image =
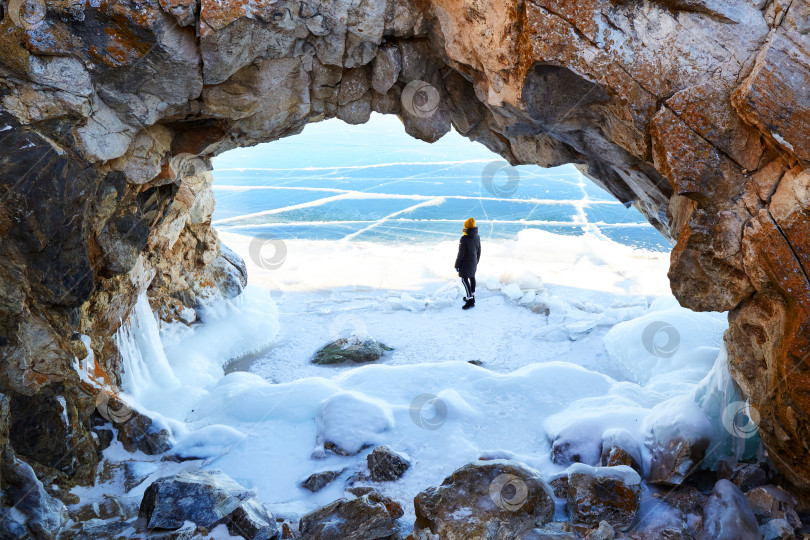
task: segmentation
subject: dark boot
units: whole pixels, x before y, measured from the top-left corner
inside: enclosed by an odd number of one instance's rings
[[[470,297],[472,298],[466,299],[465,303],[462,307],[463,311],[471,308],[474,307],[475,303],[474,301],[474,297]]]

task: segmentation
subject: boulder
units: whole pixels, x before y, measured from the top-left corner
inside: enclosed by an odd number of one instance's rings
[[[704,509],[704,527],[701,540],[759,540],[760,536],[759,527],[755,516],[745,497],[738,487],[726,479],[721,479],[715,485]]]
[[[168,427],[156,422],[148,416],[133,410],[122,423],[115,423],[118,430],[118,439],[127,451],[133,452],[137,450],[149,455],[159,455],[171,449],[171,434]]]
[[[329,365],[342,364],[348,362],[361,363],[372,362],[378,360],[387,352],[394,349],[371,338],[366,339],[362,341],[356,337],[349,338],[341,338],[323,347],[316,352],[311,363],[322,365]]]
[[[175,475],[158,479],[146,489],[140,507],[139,515],[145,519],[147,527],[161,529],[179,529],[187,520],[209,529],[221,524],[226,525],[231,534],[237,534],[251,540],[275,540],[279,535],[274,517],[262,504],[255,491],[245,489],[219,470],[199,471],[185,471]]]
[[[745,497],[756,518],[763,523],[770,520],[777,519],[783,519],[794,529],[798,529],[802,527],[802,523],[796,511],[797,501],[794,497],[780,487],[769,485],[754,488],[745,493]]]
[[[629,466],[635,470],[638,474],[643,475],[641,453],[641,446],[638,440],[630,434],[627,430],[621,429],[612,429],[605,432],[602,439],[602,449],[600,457],[600,465],[604,467],[610,466],[625,465]]]
[[[647,478],[648,482],[674,486],[682,484],[687,477],[698,469],[709,443],[707,439],[699,439],[695,441],[685,438],[677,438],[669,440],[656,441],[647,445],[651,455],[650,469]]]
[[[538,472],[519,462],[507,460],[475,461],[458,469],[443,481],[440,486],[428,488],[417,495],[414,500],[416,516],[414,531],[424,535],[437,534],[441,538],[478,538],[490,540],[504,540],[513,538],[551,520],[554,514],[554,501],[551,489]]]
[[[62,501],[48,494],[42,483],[35,474],[31,466],[14,456],[13,451],[6,449],[3,454],[2,475],[3,490],[5,494],[4,503],[8,505],[0,511],[0,538],[26,538],[47,539],[54,538],[68,519],[68,512]]]
[[[410,466],[410,460],[405,456],[394,451],[389,446],[379,446],[372,451],[367,457],[367,463],[372,480],[380,482],[383,481],[394,481],[400,478]]]
[[[768,482],[768,475],[766,471],[757,464],[744,463],[736,462],[720,461],[717,467],[718,476],[729,480],[740,488],[742,492],[747,492],[753,488],[764,485]]]
[[[760,527],[760,533],[763,540],[791,540],[795,538],[794,528],[790,526],[788,522],[783,519],[775,519],[769,521]]]
[[[300,540],[371,540],[390,537],[397,529],[395,520],[402,516],[402,510],[399,504],[374,491],[354,499],[339,499],[302,517],[299,523]]]
[[[613,540],[615,537],[615,532],[613,527],[609,523],[605,521],[601,521],[598,527],[590,531],[586,536],[586,540]]]
[[[314,473],[308,477],[300,484],[303,488],[307,489],[313,493],[319,491],[331,483],[341,474],[346,470],[344,469],[337,471],[322,471]]]
[[[614,467],[592,467],[582,464],[576,464],[569,468],[568,495],[567,501],[569,517],[572,523],[597,528],[602,521],[607,521],[611,526],[620,530],[628,530],[640,508],[641,498],[641,478],[631,467],[623,465]]]

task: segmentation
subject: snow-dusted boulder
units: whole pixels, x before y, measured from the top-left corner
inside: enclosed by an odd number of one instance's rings
[[[301,534],[301,540],[372,540],[391,536],[396,530],[395,520],[402,516],[403,512],[400,505],[388,498],[381,496],[376,490],[355,499],[339,499],[302,517],[299,523],[299,530]]]
[[[429,533],[438,534],[440,538],[486,538],[490,540],[502,540],[511,539],[551,520],[554,514],[554,501],[551,489],[538,472],[519,462],[508,460],[476,461],[457,469],[437,487],[431,487],[420,493],[414,499],[416,518],[414,529],[416,538],[431,538]]]
[[[393,412],[387,403],[358,392],[349,391],[336,394],[323,402],[320,413],[316,419],[318,430],[317,443],[339,455],[354,455],[364,448],[377,444],[380,438],[380,434],[393,428],[395,424]],[[321,457],[322,453],[319,448],[314,457]]]
[[[760,533],[756,517],[741,490],[728,480],[722,479],[716,483],[704,509],[704,526],[702,540],[760,540]]]
[[[387,446],[379,446],[372,451],[367,457],[367,463],[372,480],[377,481],[393,481],[400,478],[410,466],[410,461],[408,457],[395,451]]]
[[[645,421],[645,443],[651,455],[650,467],[647,478],[649,482],[667,485],[680,485],[691,474],[696,471],[702,462],[711,440],[712,433],[712,425],[702,410],[692,397],[687,395],[665,401],[654,407]]]
[[[611,466],[626,465],[632,467],[638,474],[643,474],[642,467],[642,451],[640,442],[628,431],[623,429],[610,429],[603,434],[602,441],[602,448],[600,460],[600,465],[604,467]]]
[[[237,534],[251,540],[273,540],[279,536],[274,516],[262,505],[255,491],[247,490],[225,474],[218,470],[200,471],[185,471],[175,475],[158,479],[146,489],[140,507],[139,515],[146,520],[147,527],[162,529],[179,529],[187,520],[210,529],[223,523],[232,534]]]
[[[320,471],[312,474],[305,479],[300,485],[302,487],[314,493],[322,489],[333,482],[336,479],[346,470],[344,469],[337,471]]]
[[[602,521],[606,521],[614,528],[625,530],[631,525],[640,507],[641,499],[641,477],[631,467],[623,465],[614,467],[593,467],[583,464],[575,464],[568,469],[568,497],[567,502],[569,517],[572,523],[597,528]]]

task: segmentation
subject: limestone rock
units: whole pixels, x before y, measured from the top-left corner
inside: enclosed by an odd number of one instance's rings
[[[0,126],[5,153],[0,158],[0,248],[0,334],[5,350],[0,391],[30,396],[63,381],[72,408],[68,436],[84,437],[93,406],[82,401],[65,330],[78,328],[97,345],[99,367],[116,383],[121,368],[111,335],[146,288],[160,317],[175,318],[202,298],[236,293],[232,272],[211,273],[209,266],[219,255],[219,242],[210,224],[211,194],[191,189],[186,179],[200,174],[218,152],[298,134],[307,123],[337,117],[352,123],[367,121],[372,111],[399,114],[409,135],[435,142],[452,127],[515,164],[557,165],[570,162],[623,203],[635,205],[660,232],[675,242],[669,276],[677,300],[696,310],[729,311],[729,369],[763,419],[759,433],[778,471],[801,489],[810,491],[810,468],[803,443],[810,421],[805,356],[810,347],[809,227],[806,166],[810,165],[808,76],[810,29],[807,2],[736,2],[671,0],[651,2],[532,2],[379,0],[314,2],[160,0],[146,3],[50,2],[34,29],[2,12]],[[700,444],[675,442],[672,450],[657,456],[656,480],[677,485],[700,454]],[[88,483],[98,457],[89,436],[67,477]],[[53,448],[31,459],[43,464],[55,461]],[[789,385],[773,385],[785,373],[794,373]],[[35,357],[44,369],[33,369],[24,359]]]
[[[537,471],[517,462],[505,460],[473,462],[458,469],[437,487],[432,487],[418,494],[414,500],[416,513],[415,534],[421,531],[425,535],[433,534],[443,538],[480,538],[503,540],[517,536],[549,521],[554,513],[554,499],[550,488]]]

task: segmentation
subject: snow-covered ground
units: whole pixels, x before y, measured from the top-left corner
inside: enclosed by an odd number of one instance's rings
[[[551,462],[551,443],[556,436],[572,442],[586,459],[597,459],[603,436],[622,436],[637,441],[648,466],[644,439],[676,432],[685,437],[710,436],[716,455],[733,450],[719,413],[734,397],[721,349],[726,314],[697,314],[677,306],[667,282],[668,254],[638,250],[593,235],[565,236],[529,229],[513,240],[484,241],[476,308],[462,312],[461,286],[452,268],[457,243],[399,245],[376,243],[293,240],[283,242],[222,233],[222,240],[246,259],[251,283],[246,293],[233,301],[209,307],[201,314],[205,324],[190,329],[177,325],[159,327],[143,298],[129,327],[117,336],[124,352],[124,388],[138,406],[163,416],[173,431],[177,453],[204,459],[177,463],[138,454],[140,471],[150,478],[124,496],[137,503],[150,480],[189,467],[219,468],[247,487],[257,488],[263,501],[279,517],[295,521],[302,515],[344,495],[347,478],[365,470],[366,456],[374,445],[385,444],[410,457],[412,466],[399,481],[374,485],[382,492],[401,502],[407,514],[401,520],[406,531],[413,523],[413,497],[428,486],[437,485],[456,468],[482,456],[516,458],[550,476],[565,469]],[[329,341],[348,335],[371,336],[395,349],[373,365],[319,366],[309,363],[314,352]],[[315,495],[299,486],[314,471],[346,470],[336,481]],[[323,449],[325,440],[358,454],[344,458]],[[122,491],[119,479],[95,488],[95,493]],[[129,459],[116,442],[106,453],[108,459]],[[77,488],[76,493],[90,498],[94,491]]]

